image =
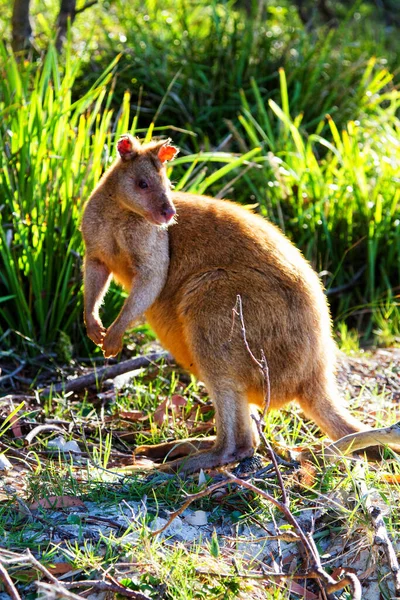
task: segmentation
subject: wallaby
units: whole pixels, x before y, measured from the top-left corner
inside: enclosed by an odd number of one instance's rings
[[[186,472],[216,467],[252,456],[258,444],[258,437],[250,415],[251,405],[262,407],[264,402],[264,382],[262,374],[249,356],[239,324],[233,326],[232,313],[237,297],[241,296],[248,345],[256,356],[263,350],[269,367],[271,408],[276,409],[293,400],[297,401],[305,413],[333,440],[368,428],[352,416],[342,404],[335,381],[335,363],[336,347],[332,337],[330,315],[320,280],[309,264],[295,247],[277,228],[262,217],[232,202],[188,193],[172,192],[164,164],[179,152],[168,140],[143,144],[129,135],[123,135],[117,145],[119,156],[102,178],[87,202],[82,221],[82,231],[86,249],[84,264],[85,320],[88,335],[103,351],[105,358],[117,355],[122,347],[124,333],[143,313],[163,346],[172,353],[177,362],[204,382],[215,404],[216,437],[187,441],[179,447],[176,442],[141,448],[140,452],[162,457],[175,447],[175,455],[190,454],[165,464],[165,470]],[[130,292],[120,313],[108,330],[103,327],[98,311],[112,277]]]

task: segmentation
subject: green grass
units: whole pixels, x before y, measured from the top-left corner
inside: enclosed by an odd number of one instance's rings
[[[165,537],[150,535],[190,494],[200,491],[198,474],[182,480],[178,477],[149,479],[140,474],[129,475],[115,466],[103,471],[97,467],[98,457],[103,455],[98,429],[93,427],[93,436],[86,434],[86,440],[97,446],[97,451],[89,453],[87,463],[79,466],[66,457],[49,457],[42,453],[47,446],[48,433],[40,434],[35,450],[40,466],[25,475],[26,487],[22,490],[17,483],[16,496],[28,504],[53,495],[77,497],[86,504],[88,512],[68,509],[54,513],[41,509],[33,521],[23,512],[15,511],[15,495],[0,503],[0,536],[3,548],[19,552],[29,547],[46,567],[67,561],[75,571],[74,580],[102,579],[107,571],[120,583],[157,599],[161,594],[168,600],[188,600],[206,598],[245,598],[276,600],[296,598],[282,582],[278,585],[265,577],[260,579],[242,576],[254,573],[261,577],[261,566],[270,568],[271,554],[278,561],[277,546],[262,558],[269,536],[274,530],[274,519],[278,522],[281,533],[293,531],[282,515],[263,499],[242,489],[235,489],[226,485],[222,495],[210,495],[192,504],[189,509],[206,511],[209,524],[194,541],[179,541],[170,530]],[[383,598],[390,599],[385,565],[378,560],[378,551],[372,546],[373,531],[368,515],[365,493],[360,487],[360,478],[383,510],[390,537],[397,542],[399,484],[386,484],[383,471],[399,477],[399,464],[389,458],[381,465],[366,465],[361,478],[360,467],[351,458],[334,462],[322,459],[311,479],[300,478],[281,467],[292,513],[304,524],[310,511],[317,517],[313,536],[324,564],[331,571],[338,566],[351,568],[363,548],[374,561],[372,578],[377,577],[381,584]],[[298,409],[270,413],[266,425],[266,435],[274,445],[318,449],[315,428],[305,421]],[[54,406],[53,414],[60,419],[74,413],[74,437],[85,450],[85,441],[78,428],[92,426],[93,415],[85,413],[86,407],[71,397]],[[189,400],[195,393],[206,399],[202,390],[177,380],[173,373],[162,370],[154,382],[168,393],[180,393]],[[89,531],[87,517],[97,514],[115,521],[126,507],[125,501],[132,505],[135,517],[128,515],[119,528],[113,528],[94,537]],[[36,577],[35,572],[25,567],[9,568],[11,576],[23,596]],[[111,416],[116,408],[130,410],[132,400],[129,388],[106,408],[105,416]],[[279,499],[280,495],[277,479],[259,476],[254,483]],[[150,393],[140,403],[141,408],[150,418],[154,408],[154,399]],[[388,419],[378,409],[383,398],[375,396],[377,425]],[[300,557],[297,547],[293,546],[290,552],[292,562]],[[160,429],[160,440],[168,437],[169,431]],[[349,600],[348,592],[344,592],[337,598]],[[307,589],[315,591],[311,581],[306,581]],[[140,388],[141,376],[132,389]],[[141,424],[136,424],[131,429],[140,431]],[[116,421],[113,433],[119,435]],[[153,377],[147,373],[147,385]],[[17,465],[19,460],[9,457]],[[283,543],[283,552],[289,548]],[[367,579],[362,582],[365,591]]]
[[[314,134],[308,135],[302,125],[303,114],[292,116],[285,72],[280,70],[281,92],[280,106],[271,99],[266,107],[262,102],[257,82],[253,79],[253,96],[257,102],[257,108],[252,110],[246,95],[242,95],[242,113],[239,117],[240,127],[235,126],[234,132],[242,148],[247,151],[254,146],[262,146],[264,156],[253,158],[262,167],[245,175],[264,215],[275,221],[303,251],[318,272],[323,272],[326,289],[348,286],[346,293],[333,302],[334,311],[342,320],[351,316],[367,339],[374,329],[383,341],[385,335],[392,343],[398,334],[400,263],[400,190],[398,186],[400,155],[398,110],[400,106],[400,92],[394,87],[387,89],[394,76],[385,69],[375,70],[376,59],[371,59],[359,84],[362,100],[356,120],[351,120],[340,131],[332,117],[328,115],[318,125]],[[383,320],[392,322],[392,337],[382,326]],[[330,136],[320,134],[329,125]],[[390,318],[382,319],[383,314]]]
[[[113,156],[115,137],[127,130],[143,135],[171,135],[183,151],[173,164],[172,177],[178,189],[228,196],[246,204],[258,203],[261,212],[280,225],[320,273],[327,288],[348,288],[329,297],[335,319],[359,330],[364,339],[389,345],[399,343],[399,317],[400,243],[398,171],[399,157],[399,95],[393,70],[398,43],[386,31],[370,5],[358,4],[346,10],[343,4],[334,4],[341,21],[338,28],[330,31],[317,23],[310,31],[305,31],[291,2],[272,2],[262,11],[254,2],[249,15],[235,2],[165,2],[162,10],[151,0],[139,6],[115,0],[110,6],[93,8],[78,16],[63,55],[58,57],[53,48],[18,63],[5,45],[0,46],[0,61],[4,74],[0,86],[0,192],[3,199],[0,215],[0,337],[5,344],[29,347],[36,355],[41,347],[50,347],[66,358],[77,351],[91,352],[82,327],[81,269],[83,249],[78,227],[83,204]],[[51,2],[33,7],[37,46],[44,47],[54,23],[56,5]],[[115,287],[106,304],[110,322],[121,303],[121,294]],[[7,10],[4,6],[2,26],[6,37]],[[243,153],[221,152],[218,147]]]
[[[71,92],[80,62],[68,54],[62,67],[52,46],[37,66],[27,62],[18,63],[5,47],[0,45],[0,59],[4,73],[0,93],[0,113],[2,118],[0,144],[1,192],[3,203],[0,219],[1,246],[0,251],[0,332],[17,331],[20,338],[40,345],[55,342],[61,330],[75,337],[80,328],[81,306],[77,298],[81,286],[82,244],[78,225],[83,203],[99,178],[104,165],[109,159],[107,148],[111,139],[112,111],[109,107],[110,95],[107,89],[112,80],[116,60],[87,93],[77,102],[72,101]],[[116,135],[128,128],[129,111],[124,110],[114,124]]]
[[[0,61],[5,73],[0,90],[0,114],[2,118],[0,129],[0,191],[3,201],[0,217],[0,334],[6,342],[27,346],[37,354],[37,347],[57,343],[68,345],[68,335],[73,342],[82,345],[86,335],[82,332],[82,267],[83,249],[79,225],[83,205],[103,172],[113,159],[115,141],[123,132],[130,131],[139,135],[166,134],[168,129],[150,127],[146,132],[138,128],[138,115],[131,116],[129,93],[125,94],[123,103],[116,116],[110,107],[114,72],[118,57],[83,96],[74,101],[72,95],[75,79],[82,65],[82,59],[68,50],[64,60],[60,61],[53,47],[35,64],[17,61],[4,45],[0,45]],[[210,153],[200,156],[192,155],[181,158],[177,163],[190,167],[176,182],[178,189],[185,186],[203,192],[258,153],[258,148],[242,156],[234,156],[228,153]],[[121,294],[115,292],[108,304],[109,318],[121,302]],[[227,163],[210,174],[206,163]],[[192,171],[198,162],[204,167],[198,172]]]

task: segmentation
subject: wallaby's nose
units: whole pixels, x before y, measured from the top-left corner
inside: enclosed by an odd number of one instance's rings
[[[161,208],[161,215],[165,218],[166,222],[168,222],[175,216],[176,212],[176,211],[172,204],[164,203]]]

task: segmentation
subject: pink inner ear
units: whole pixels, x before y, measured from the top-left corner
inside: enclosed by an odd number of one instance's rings
[[[166,145],[161,147],[158,153],[158,157],[161,162],[172,160],[178,152],[178,150],[175,146]]]
[[[122,137],[118,142],[117,145],[117,149],[120,155],[125,155],[133,151],[132,143],[130,139],[126,137]]]

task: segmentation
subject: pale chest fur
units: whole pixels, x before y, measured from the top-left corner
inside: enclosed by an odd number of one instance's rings
[[[135,277],[140,273],[141,278],[152,279],[154,285],[161,290],[167,278],[169,263],[169,254],[168,231],[153,225],[133,213],[117,211],[106,219],[90,219],[90,207],[84,217],[82,225],[82,232],[85,239],[91,240],[87,245],[87,253],[104,263],[112,273],[114,279],[128,291],[129,291],[134,283]],[[90,235],[86,235],[89,227],[91,231]]]

